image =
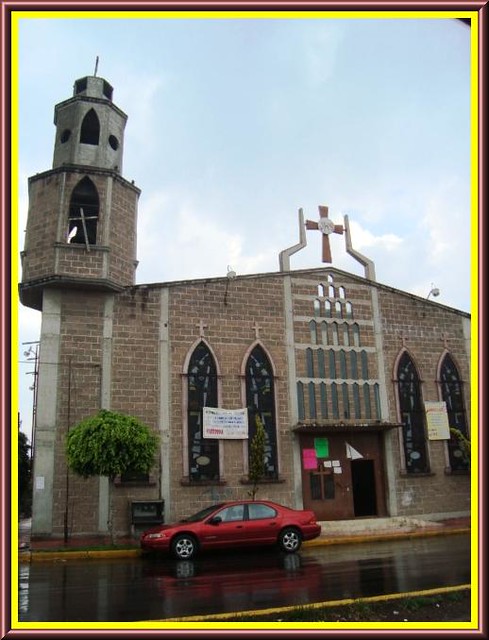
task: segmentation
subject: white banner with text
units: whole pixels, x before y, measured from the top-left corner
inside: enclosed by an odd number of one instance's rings
[[[228,410],[219,408],[203,407],[203,438],[226,439],[248,439],[248,414],[247,409]]]

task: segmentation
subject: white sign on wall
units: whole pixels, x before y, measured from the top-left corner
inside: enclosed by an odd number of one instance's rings
[[[203,437],[217,439],[248,439],[248,414],[247,409],[228,410],[219,408],[203,407]]]
[[[425,402],[425,407],[427,423],[428,437],[431,440],[450,439],[450,434],[448,417],[445,402]]]

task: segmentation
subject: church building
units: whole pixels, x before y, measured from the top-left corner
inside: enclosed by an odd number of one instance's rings
[[[75,81],[73,96],[55,106],[55,142],[52,168],[29,178],[29,210],[19,289],[22,304],[42,312],[34,447],[32,538],[108,533],[109,481],[106,477],[83,479],[68,471],[64,446],[70,428],[103,408],[136,416],[159,435],[159,456],[148,476],[129,473],[115,479],[112,491],[116,535],[128,535],[134,528],[136,509],[162,508],[155,517],[171,522],[218,501],[249,498],[250,441],[260,419],[266,432],[265,471],[257,495],[292,507],[312,509],[322,522],[406,516],[433,520],[470,514],[470,463],[451,427],[470,438],[470,314],[377,282],[373,262],[354,250],[347,217],[339,223],[331,221],[326,206],[320,206],[317,219],[305,221],[299,210],[299,243],[281,252],[277,272],[144,284],[136,284],[138,187],[123,177],[124,130],[128,116],[112,102],[113,87],[101,77],[89,76]],[[343,234],[346,251],[363,266],[363,277],[333,268],[328,235]],[[323,260],[316,269],[290,270],[290,257],[311,239],[323,241]],[[248,428],[247,434],[232,432],[227,415]]]

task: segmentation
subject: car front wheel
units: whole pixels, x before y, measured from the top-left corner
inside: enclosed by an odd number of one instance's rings
[[[195,540],[192,536],[184,534],[176,536],[172,544],[172,550],[174,555],[178,558],[182,560],[188,560],[192,558],[195,554],[197,549],[197,544]]]
[[[298,551],[301,546],[302,541],[301,536],[298,530],[291,527],[283,530],[280,534],[278,542],[279,542],[279,545],[283,551],[292,553]]]

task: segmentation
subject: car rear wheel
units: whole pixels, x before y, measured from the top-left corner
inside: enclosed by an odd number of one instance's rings
[[[181,534],[176,536],[172,544],[172,550],[174,555],[178,558],[184,560],[188,560],[192,558],[195,554],[197,549],[197,545],[196,541],[192,536],[185,534]]]
[[[299,531],[292,527],[290,527],[285,529],[280,533],[278,541],[280,546],[283,551],[291,553],[298,551],[302,543],[302,539]]]

